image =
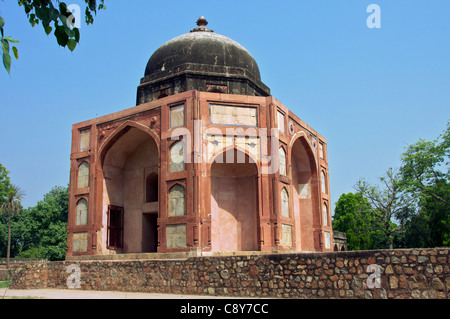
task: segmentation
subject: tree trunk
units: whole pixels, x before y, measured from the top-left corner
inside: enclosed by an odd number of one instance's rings
[[[7,269],[9,269],[10,261],[10,255],[11,237],[11,215],[9,212],[8,217],[8,233],[7,250]]]
[[[388,236],[389,249],[392,250],[393,248],[393,236]]]

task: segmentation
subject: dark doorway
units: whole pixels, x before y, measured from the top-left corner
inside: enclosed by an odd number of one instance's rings
[[[146,179],[146,202],[157,202],[158,200],[158,175],[155,173],[151,173]]]
[[[107,247],[111,249],[123,248],[123,227],[124,211],[123,207],[114,206],[109,204],[108,209],[108,224],[107,228],[108,232],[108,236]]]
[[[150,253],[157,252],[157,213],[152,214],[150,213],[144,213],[142,219],[142,252]]]

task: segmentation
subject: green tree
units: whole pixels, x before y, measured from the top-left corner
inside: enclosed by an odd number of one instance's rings
[[[407,147],[401,158],[402,162],[402,166],[400,170],[403,185],[412,195],[416,201],[418,209],[418,214],[411,219],[406,226],[405,240],[406,240],[408,247],[433,247],[446,246],[450,245],[450,185],[449,181],[450,173],[449,157],[450,153],[450,122],[448,122],[446,129],[435,141],[428,141],[421,139],[417,142]]]
[[[6,201],[2,204],[0,208],[0,213],[7,214],[8,218],[8,222],[7,255],[7,268],[9,268],[10,255],[11,241],[11,217],[18,214],[21,208],[21,201],[25,193],[16,185],[12,185],[11,190],[8,192]]]
[[[68,187],[60,187],[55,187],[48,193],[44,195],[44,199],[38,202],[36,206],[27,209],[22,212],[22,219],[21,223],[23,230],[21,240],[24,244],[23,251],[18,255],[21,257],[30,256],[52,260],[62,260],[65,258],[66,248],[68,205]]]
[[[10,179],[8,175],[9,173],[4,166],[0,163],[0,206],[7,200],[8,194],[11,190],[11,184]]]
[[[449,159],[450,151],[450,122],[448,122],[446,129],[436,140],[430,142],[423,139],[407,147],[401,158],[402,165],[398,172],[390,168],[380,180],[380,185],[372,186],[363,179],[359,180],[355,186],[357,194],[343,194],[336,205],[333,228],[338,231],[343,231],[347,233],[348,247],[352,249],[365,249],[384,248],[386,242],[390,248],[397,247],[437,247],[450,245],[450,163]]]
[[[347,237],[347,248],[350,250],[364,250],[371,249],[371,235],[372,231],[371,227],[372,221],[372,217],[370,213],[371,207],[367,200],[363,197],[361,193],[349,193],[345,194],[342,194],[336,203],[335,208],[335,212],[333,216],[333,229],[337,231],[345,232]]]
[[[373,186],[363,179],[359,180],[354,188],[371,204],[372,229],[380,231],[386,237],[390,250],[393,246],[395,236],[401,232],[404,232],[404,227],[406,222],[411,219],[415,212],[413,202],[411,198],[404,188],[401,180],[400,173],[390,168],[384,176],[380,178],[381,185]]]
[[[435,247],[450,246],[450,215],[448,211],[448,207],[431,196],[423,195],[420,200],[418,213],[405,225],[405,246],[409,248],[422,247]]]
[[[416,143],[409,146],[403,154],[401,158],[403,164],[400,170],[402,179],[405,186],[408,190],[418,198],[425,194],[432,197],[436,200],[445,204],[450,208],[450,186],[449,182],[450,172],[449,158],[450,154],[450,122],[448,122],[446,129],[439,139],[432,141],[428,141],[421,139]]]
[[[406,224],[405,233],[405,238],[406,246],[411,248],[416,247],[433,247],[450,246],[450,210],[448,205],[432,196],[428,193],[420,193],[416,194],[417,200],[418,213]],[[445,194],[447,186],[440,183],[434,186],[432,192],[442,198],[449,196]]]
[[[0,257],[7,257],[8,245],[9,237],[15,238],[15,229],[14,225],[17,218],[17,216],[11,216],[9,218],[8,214],[0,214]],[[0,207],[2,207],[4,203],[6,203],[8,199],[9,193],[13,191],[11,182],[9,177],[9,173],[4,166],[0,162]],[[10,247],[10,253],[14,254],[17,249],[13,239],[12,243],[12,247]],[[10,235],[8,237],[8,229],[11,229]],[[8,227],[8,226],[10,224],[12,228]],[[11,219],[9,224],[8,219]]]
[[[22,237],[22,225],[20,221],[21,220],[22,210],[20,210],[18,214],[11,216],[10,221],[10,239],[10,258],[18,257],[16,255],[22,251],[23,243],[21,239]],[[8,214],[0,214],[0,256],[6,258],[8,249]]]
[[[37,24],[41,23],[46,34],[48,35],[54,30],[54,35],[58,44],[63,47],[67,46],[72,52],[80,40],[80,32],[78,28],[74,27],[75,24],[74,17],[70,11],[68,11],[66,3],[60,1],[44,0],[18,0],[18,5],[23,7],[29,21],[33,27]],[[5,36],[5,19],[0,16],[0,39],[2,46],[2,58],[4,66],[7,72],[10,73],[11,60],[10,51],[10,43],[19,43],[10,36]],[[85,0],[85,20],[86,24],[92,24],[94,21],[93,15],[99,10],[105,9],[104,0],[100,0],[98,6],[96,0]],[[12,50],[17,60],[19,56],[17,47],[13,46]]]
[[[9,173],[4,166],[0,162],[0,208],[7,200],[8,194],[11,190],[11,182],[9,177]],[[0,214],[0,256],[6,256],[7,249],[6,244],[8,240],[8,219],[6,215]]]

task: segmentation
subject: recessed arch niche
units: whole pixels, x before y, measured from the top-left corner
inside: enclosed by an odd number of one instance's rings
[[[226,158],[225,162],[222,160],[214,161],[211,165],[211,238],[212,251],[253,251],[258,250],[257,234],[258,212],[258,171],[257,166],[253,160],[246,154],[236,149],[230,149],[219,154],[216,158],[221,159]]]
[[[150,252],[148,247],[153,247],[150,251],[156,251],[156,245],[147,243],[148,238],[154,238],[157,231],[157,226],[155,222],[145,222],[148,215],[145,204],[148,200],[146,187],[149,183],[148,176],[158,173],[157,169],[159,160],[158,149],[155,139],[148,133],[134,126],[127,126],[118,132],[103,150],[102,157],[102,167],[104,179],[103,184],[103,214],[104,224],[106,226],[108,206],[123,207],[123,247],[121,253]],[[150,200],[154,201],[155,197]]]

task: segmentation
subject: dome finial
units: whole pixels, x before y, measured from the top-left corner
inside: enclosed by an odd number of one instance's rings
[[[204,16],[200,16],[196,23],[198,25],[196,26],[202,27],[200,26],[206,27],[207,24],[208,26],[208,23],[205,17]]]
[[[208,25],[208,23],[205,17],[204,16],[200,16],[196,23],[198,27],[190,31],[193,32],[212,32],[214,31],[207,28],[206,29],[206,25]]]

